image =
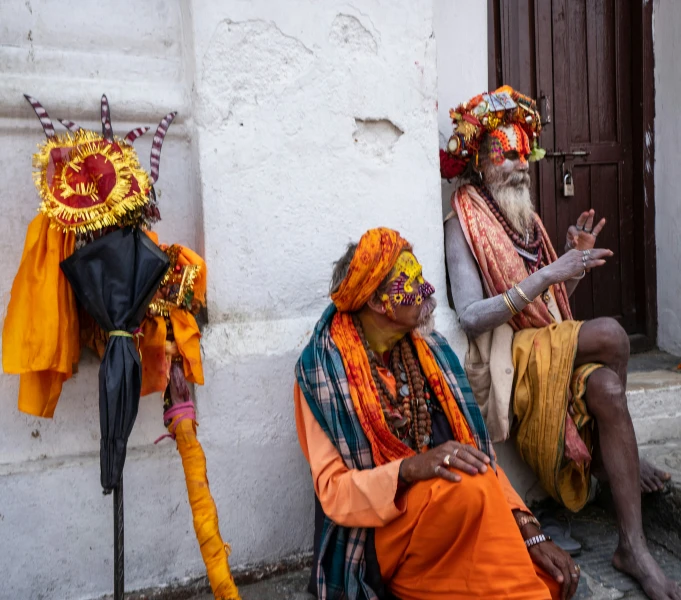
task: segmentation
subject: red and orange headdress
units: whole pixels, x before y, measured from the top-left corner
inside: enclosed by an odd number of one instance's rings
[[[37,100],[27,95],[27,99],[39,118],[47,137],[34,156],[34,181],[41,197],[40,211],[48,217],[53,225],[63,230],[84,234],[107,227],[132,224],[149,226],[160,218],[157,210],[152,186],[158,178],[161,147],[166,133],[176,114],[172,112],[163,118],[156,131],[151,151],[151,175],[147,174],[140,166],[133,142],[148,131],[148,127],[135,128],[122,138],[114,136],[111,124],[109,105],[106,96],[102,96],[101,103],[102,134],[86,130],[71,121],[59,120],[69,131],[63,134],[56,134],[52,121],[47,112]]]
[[[505,126],[512,126],[526,135],[531,161],[541,160],[546,152],[538,146],[537,140],[541,130],[540,116],[534,100],[514,90],[509,86],[503,86],[495,91],[478,95],[449,112],[453,123],[453,133],[448,142],[446,149],[440,149],[440,168],[442,177],[448,179],[460,176],[471,159],[477,160],[478,151],[485,135]]]

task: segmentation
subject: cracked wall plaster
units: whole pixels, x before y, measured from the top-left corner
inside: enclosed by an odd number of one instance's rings
[[[314,59],[313,52],[298,39],[284,34],[274,22],[261,20],[238,22],[224,20],[218,24],[202,62],[202,83],[204,87],[200,100],[203,109],[198,116],[203,123],[213,118],[217,122],[226,120],[245,105],[257,105],[267,101],[269,97],[290,85],[306,71]]]
[[[354,141],[358,150],[368,156],[385,159],[392,153],[395,145],[404,132],[388,119],[372,120],[369,119],[365,120],[355,118],[356,129],[353,133]]]
[[[351,15],[343,14],[338,14],[334,20],[329,35],[329,40],[335,45],[351,52],[366,53],[377,53],[378,49],[378,44],[373,34],[362,24],[358,18]]]

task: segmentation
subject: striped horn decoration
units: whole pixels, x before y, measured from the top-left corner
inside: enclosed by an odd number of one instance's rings
[[[124,137],[125,141],[131,144],[138,138],[145,134],[151,128],[147,127],[140,127],[132,130]]]
[[[159,167],[161,150],[164,138],[170,125],[178,112],[170,112],[161,121],[154,136],[151,151],[150,163],[151,167],[151,181],[153,185],[157,181],[159,174]]]
[[[74,133],[76,133],[79,129],[83,129],[81,127],[74,122],[69,120],[65,120],[59,119],[57,120],[66,128],[70,131]]]
[[[109,141],[113,141],[113,133],[111,124],[110,111],[108,100],[106,95],[102,95],[101,102],[101,111],[102,133],[103,137]]]
[[[46,136],[49,138],[55,136],[55,130],[52,121],[47,112],[38,100],[24,93],[24,96],[34,110],[40,121]]]

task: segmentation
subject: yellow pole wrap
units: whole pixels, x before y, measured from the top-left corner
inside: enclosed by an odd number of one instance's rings
[[[216,600],[241,600],[229,567],[228,558],[231,548],[223,542],[219,531],[217,509],[210,492],[207,476],[205,455],[196,435],[196,422],[188,418],[181,420],[179,415],[169,424],[168,430],[175,433],[177,446],[182,460],[187,486],[189,501],[192,510],[194,527],[202,556],[205,564],[210,585]]]

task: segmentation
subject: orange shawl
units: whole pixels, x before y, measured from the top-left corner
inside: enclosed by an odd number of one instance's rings
[[[346,277],[332,299],[338,309],[331,326],[331,336],[341,355],[344,365],[351,397],[361,426],[371,446],[374,461],[377,466],[413,455],[414,451],[397,439],[390,431],[386,422],[376,386],[372,376],[368,357],[349,313],[361,309],[393,268],[401,252],[412,248],[397,232],[383,227],[367,231],[361,238]],[[476,445],[472,433],[431,351],[425,341],[415,333],[411,335],[422,368],[433,391],[445,412],[456,440],[462,443]]]
[[[525,279],[528,275],[525,263],[515,249],[512,242],[483,199],[472,185],[465,185],[460,187],[452,197],[452,207],[457,213],[466,239],[479,266],[488,297],[494,297],[508,290]],[[553,321],[546,305],[540,296],[535,299],[509,322],[515,331],[529,328],[538,328],[550,325]],[[572,320],[565,284],[552,285],[554,295],[563,320]],[[542,249],[544,260],[549,264],[557,260],[557,255],[541,222],[537,217],[538,224],[543,235]]]
[[[31,415],[52,418],[64,381],[71,377],[80,353],[78,312],[74,294],[60,267],[60,262],[72,254],[75,246],[75,235],[50,226],[49,218],[39,213],[28,226],[22,259],[13,284],[2,335],[2,359],[4,372],[20,375],[18,409]]]

